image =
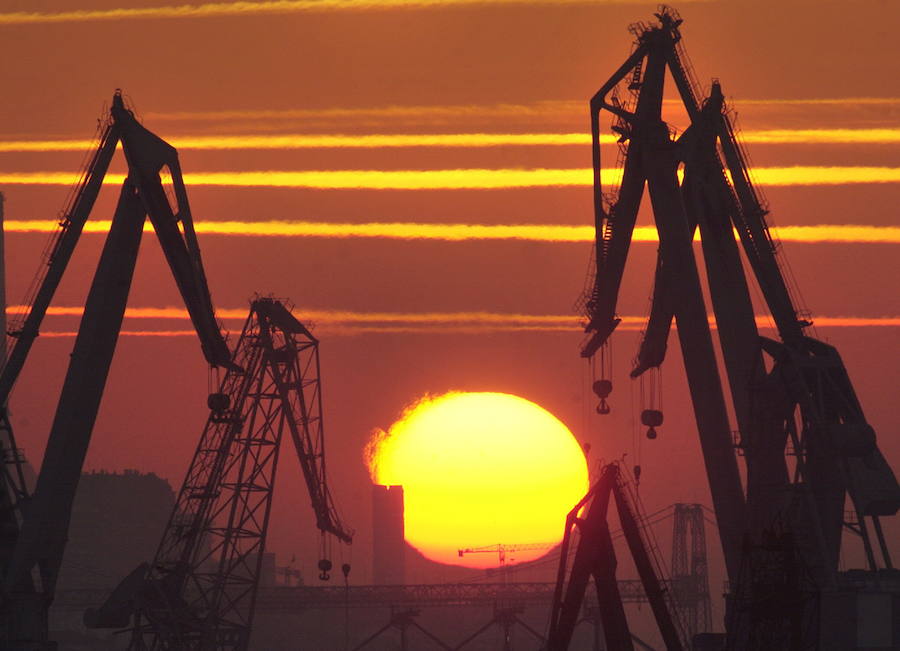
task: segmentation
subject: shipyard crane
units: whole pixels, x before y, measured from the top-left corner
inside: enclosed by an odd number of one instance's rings
[[[213,366],[232,368],[230,353],[215,318],[176,150],[142,126],[125,106],[120,91],[115,92],[108,119],[101,125],[100,142],[59,221],[60,226],[49,246],[22,319],[9,325],[9,354],[0,374],[0,405],[4,406],[23,366],[99,192],[117,145],[121,143],[129,168],[88,296],[33,495],[28,494],[22,478],[22,456],[17,448],[5,410],[0,418],[0,429],[5,433],[3,456],[16,470],[5,474],[0,490],[0,648],[32,651],[56,648],[48,639],[47,616],[63,558],[72,504],[121,326],[145,221],[149,215],[198,336],[205,359]],[[171,177],[175,203],[171,203],[159,177],[165,171]]]
[[[663,364],[670,327],[675,319],[730,586],[727,620],[729,649],[815,648],[820,640],[839,640],[839,648],[856,648],[856,641],[839,619],[823,615],[866,590],[882,594],[890,604],[890,590],[876,580],[876,570],[893,571],[880,519],[900,509],[900,486],[878,446],[837,349],[810,335],[811,320],[798,305],[782,267],[778,244],[766,223],[767,207],[753,180],[718,80],[713,82],[708,97],[701,94],[681,42],[679,15],[664,5],[656,15],[658,24],[631,26],[636,39],[632,54],[590,100],[596,238],[595,273],[584,299],[587,339],[581,354],[589,359],[604,349],[617,325],[616,304],[631,239],[646,184],[660,241],[650,316],[631,376],[636,377]],[[705,271],[738,433],[735,445],[692,242],[699,228]],[[621,185],[606,192],[601,185],[600,113],[611,113],[622,169]],[[852,581],[837,570],[844,527],[861,537],[869,573]],[[679,135],[662,119],[663,87],[668,69],[690,122]],[[775,322],[777,338],[759,335],[740,251]],[[600,399],[609,396],[609,378],[596,382]],[[742,484],[735,447],[746,464],[746,489]],[[846,522],[844,504],[848,495],[856,514]]]
[[[352,533],[339,518],[326,482],[324,427],[321,400],[318,341],[281,301],[270,298],[254,299],[229,368],[218,391],[209,396],[209,416],[153,561],[138,568],[122,582],[102,607],[84,613],[87,627],[126,628],[132,620],[130,650],[247,651],[282,439],[286,431],[296,450],[319,530],[345,544],[352,542]],[[319,564],[320,578],[327,579],[333,565],[324,555]],[[341,569],[346,578],[351,566],[345,563]]]
[[[596,586],[599,615],[608,651],[634,651],[633,637],[629,628],[616,578],[616,558],[607,518],[611,499],[615,503],[622,530],[667,651],[680,651],[691,648],[684,640],[685,635],[677,615],[677,608],[672,595],[663,584],[661,571],[642,530],[642,526],[617,463],[603,466],[599,478],[568,515],[560,553],[560,560],[547,641],[547,651],[567,651],[580,615],[589,580],[593,577]],[[578,532],[570,568],[568,564],[570,551],[573,547],[573,537]]]

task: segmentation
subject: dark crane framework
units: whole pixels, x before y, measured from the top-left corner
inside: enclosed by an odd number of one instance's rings
[[[0,428],[3,458],[3,479],[0,486],[0,648],[32,651],[56,648],[47,638],[47,613],[53,598],[65,546],[72,504],[122,323],[146,216],[150,218],[198,335],[205,358],[213,366],[232,368],[230,353],[216,322],[176,150],[139,124],[116,91],[108,119],[101,126],[100,143],[61,218],[59,230],[51,242],[24,319],[7,332],[12,343],[0,379]],[[87,300],[33,495],[28,495],[22,471],[23,461],[4,408],[96,199],[114,152],[121,142],[129,168]],[[172,180],[175,201],[172,205],[159,175],[167,170]]]
[[[152,564],[140,566],[125,579],[102,607],[85,612],[85,622],[89,627],[126,628],[132,616],[130,650],[246,651],[249,641],[283,434],[287,431],[293,442],[310,495],[319,530],[349,545],[353,533],[341,523],[326,483],[318,340],[281,302],[267,297],[254,300],[233,356],[234,363],[223,378],[219,392],[209,396],[210,414]],[[327,579],[332,562],[322,558],[320,578]],[[345,577],[351,568],[346,564],[341,568]]]
[[[561,544],[558,576],[552,605],[546,651],[565,651],[569,646],[575,628],[579,620],[588,582],[593,576],[596,586],[599,615],[608,651],[633,651],[634,647],[615,573],[617,564],[608,519],[610,500],[615,502],[623,533],[664,642],[668,651],[683,651],[685,634],[677,615],[677,606],[672,595],[663,588],[661,573],[642,530],[644,526],[618,465],[614,463],[603,467],[599,478],[580,502],[573,507],[567,517],[565,533]],[[580,535],[569,568],[568,559],[576,527]]]
[[[26,492],[23,463],[5,408],[0,413],[3,474],[0,484],[0,648],[16,651],[51,651],[56,646],[48,640],[47,619],[63,555],[74,496],[121,326],[145,220],[149,214],[210,365],[227,369],[218,392],[209,396],[210,415],[153,563],[140,565],[117,588],[102,608],[87,611],[84,622],[92,627],[124,627],[133,614],[131,649],[247,649],[282,437],[287,428],[295,447],[326,552],[325,533],[350,544],[353,532],[341,523],[326,483],[318,340],[279,300],[256,298],[232,357],[215,318],[176,150],[139,124],[116,91],[108,120],[100,124],[100,141],[60,221],[21,322],[8,333],[13,343],[0,377],[0,405],[5,405],[98,195],[116,147],[121,142],[128,164],[128,172],[87,301],[33,497]],[[160,178],[166,171],[171,179],[176,205],[171,203]],[[320,578],[327,579],[332,563],[326,557],[319,562]]]
[[[811,649],[827,637],[828,622],[819,614],[825,593],[840,586],[838,567],[842,531],[845,526],[861,536],[870,573],[879,569],[871,526],[884,569],[892,566],[879,518],[896,514],[900,504],[900,486],[877,445],[837,349],[806,334],[811,322],[798,310],[778,260],[778,246],[766,224],[767,208],[754,186],[718,81],[713,82],[709,96],[702,98],[682,46],[677,12],[663,6],[656,15],[659,25],[634,24],[635,46],[631,55],[590,101],[596,237],[596,276],[585,298],[588,338],[581,355],[590,358],[605,347],[617,325],[616,302],[642,195],[647,185],[660,242],[650,317],[631,376],[637,377],[663,363],[669,331],[675,318],[731,590],[727,620],[730,649]],[[711,300],[739,434],[738,448],[746,463],[746,494],[742,484],[692,242],[699,227]],[[600,112],[611,113],[625,167],[619,189],[606,195],[601,187]],[[662,118],[663,86],[668,68],[691,124],[677,138]],[[741,259],[741,249],[777,327],[778,339],[760,336]],[[848,494],[855,511],[855,522],[845,522],[844,504]],[[624,98],[617,88],[623,80],[629,84]]]

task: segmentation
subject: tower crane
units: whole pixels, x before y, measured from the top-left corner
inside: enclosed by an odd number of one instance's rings
[[[0,373],[0,427],[4,461],[14,467],[0,483],[0,648],[20,651],[42,651],[56,648],[48,639],[47,617],[63,558],[72,505],[122,323],[145,220],[149,216],[199,338],[205,359],[213,366],[232,368],[231,356],[215,318],[176,149],[143,127],[126,107],[118,90],[113,98],[109,116],[101,125],[100,142],[59,221],[60,227],[49,246],[22,319],[9,325],[9,354]],[[99,192],[117,144],[121,143],[129,168],[88,296],[33,495],[28,494],[21,469],[23,461],[5,410],[11,390],[23,366]],[[174,202],[170,202],[159,176],[167,170],[173,183]]]
[[[473,548],[458,549],[458,555],[461,559],[465,554],[478,553],[496,553],[501,567],[506,565],[507,558],[507,554],[512,552],[546,550],[554,547],[557,543],[526,543],[522,544],[496,544]]]
[[[497,554],[502,580],[505,584],[508,580],[507,554],[522,551],[526,551],[549,550],[557,544],[548,542],[546,543],[501,544],[496,544],[472,548],[458,549],[458,557],[463,558],[466,554],[479,553],[493,553]]]
[[[856,641],[841,620],[823,615],[860,591],[837,570],[844,526],[861,536],[869,571],[867,589],[881,591],[890,605],[891,596],[875,585],[876,570],[893,571],[880,519],[900,509],[900,486],[880,450],[837,349],[810,335],[811,321],[799,307],[783,273],[777,243],[766,222],[767,205],[755,186],[719,82],[713,81],[708,97],[701,93],[680,40],[681,17],[665,5],[655,14],[659,24],[631,26],[636,39],[632,54],[590,100],[596,238],[594,278],[584,299],[587,339],[581,354],[589,359],[604,348],[617,325],[616,302],[644,187],[648,189],[660,242],[649,321],[631,374],[634,378],[663,364],[670,327],[675,319],[730,586],[727,620],[729,649],[818,648],[819,641],[840,639],[839,648],[856,648]],[[714,348],[692,239],[699,228],[705,271],[739,437],[737,447],[746,465],[746,488],[742,485],[723,384]],[[605,193],[601,185],[600,114],[611,113],[623,167],[621,185]],[[777,339],[759,335],[741,256],[741,250],[777,327]],[[662,118],[663,88],[668,69],[690,121],[678,136]],[[844,506],[847,495],[854,506],[855,522],[845,522]],[[604,400],[612,387],[604,385],[598,394]]]
[[[230,366],[218,391],[209,396],[210,414],[153,561],[139,567],[121,583],[102,607],[86,611],[84,620],[87,627],[126,628],[132,617],[130,650],[247,651],[282,439],[287,432],[297,453],[319,531],[349,545],[353,534],[339,518],[326,481],[324,426],[321,403],[318,340],[278,299],[258,298],[253,301]],[[320,578],[327,579],[332,566],[328,558],[319,561]],[[351,568],[346,563],[341,568],[346,578]]]

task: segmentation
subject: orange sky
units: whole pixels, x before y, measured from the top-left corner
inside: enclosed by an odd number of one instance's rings
[[[666,422],[655,442],[635,443],[626,370],[638,343],[633,329],[616,337],[614,412],[603,421],[594,420],[578,349],[581,333],[564,322],[582,288],[591,250],[582,230],[592,222],[590,189],[579,176],[589,164],[587,100],[630,52],[629,22],[651,19],[654,4],[633,2],[374,2],[308,12],[305,2],[268,3],[175,16],[155,10],[116,18],[109,9],[161,7],[165,0],[12,0],[1,11],[0,189],[6,196],[7,221],[52,224],[77,174],[103,105],[120,86],[148,128],[179,145],[195,219],[266,229],[265,223],[312,224],[319,229],[257,237],[212,230],[199,234],[214,303],[238,314],[254,292],[289,297],[320,323],[332,490],[357,534],[358,583],[368,580],[370,500],[361,450],[373,427],[387,427],[406,404],[427,392],[475,390],[519,394],[547,408],[604,456],[639,458],[644,469],[643,500],[653,510],[675,500],[709,502],[677,345],[665,367]],[[784,249],[810,311],[822,319],[818,334],[839,347],[887,458],[900,470],[900,446],[894,433],[900,305],[897,205],[900,201],[900,58],[886,55],[900,5],[874,0],[845,3],[713,2],[680,3],[686,46],[702,83],[716,76],[740,119],[776,224],[784,228]],[[207,379],[198,345],[188,336],[122,337],[87,462],[88,469],[138,467],[180,482],[204,420]],[[72,339],[49,336],[37,344],[11,402],[16,426],[29,458],[40,458]],[[315,540],[302,485],[289,458],[273,525],[273,549],[314,562]],[[181,306],[154,237],[144,239],[130,304],[137,309]],[[9,303],[20,303],[39,261],[46,234],[24,227],[6,234]],[[418,233],[476,225],[496,234],[511,224],[578,234],[573,240],[359,236],[381,223]],[[656,247],[649,242],[633,247],[618,311],[635,318],[646,313]],[[467,321],[422,328],[413,318],[380,330],[361,320],[353,332],[336,328],[324,314],[490,314],[494,328]],[[86,233],[54,304],[68,308],[82,305],[103,238]],[[351,178],[349,183],[235,184],[235,173],[284,172],[289,180]],[[403,189],[360,179],[433,179],[466,170],[470,182]],[[128,331],[170,333],[187,325],[157,316],[125,321]],[[493,183],[502,174],[541,176],[533,170],[554,171],[576,183]],[[107,186],[94,213],[97,220],[109,219],[117,191]],[[810,242],[810,228],[835,227],[856,236]],[[77,316],[48,316],[47,331],[72,332]],[[16,18],[11,12],[80,12],[77,18]],[[801,168],[812,182],[778,183],[786,168]],[[507,315],[553,316],[536,325]],[[862,319],[851,327],[836,326],[838,318]],[[120,157],[112,172],[125,171]]]

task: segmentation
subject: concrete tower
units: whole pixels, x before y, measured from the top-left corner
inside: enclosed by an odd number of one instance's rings
[[[404,496],[402,486],[373,485],[373,583],[377,585],[398,585],[405,583],[405,561]]]

